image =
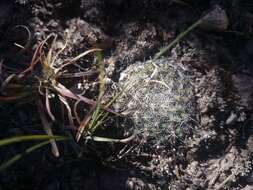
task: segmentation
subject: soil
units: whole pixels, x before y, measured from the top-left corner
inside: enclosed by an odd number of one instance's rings
[[[26,157],[0,174],[0,189],[57,189],[61,190],[74,189],[78,190],[85,189],[109,190],[114,189],[150,190],[167,189],[183,190],[218,189],[253,189],[252,155],[253,151],[253,40],[252,36],[253,28],[253,3],[249,0],[217,0],[197,1],[187,0],[183,1],[173,0],[117,0],[106,1],[102,0],[23,0],[9,1],[0,1],[0,79],[2,83],[11,72],[18,72],[26,68],[31,60],[36,46],[51,33],[57,34],[57,44],[60,49],[67,39],[69,44],[60,59],[76,56],[86,50],[94,47],[103,49],[108,79],[117,84],[123,71],[137,63],[148,60],[163,47],[169,44],[175,37],[186,29],[214,6],[219,6],[227,13],[229,23],[228,28],[222,31],[208,30],[204,27],[195,29],[168,52],[163,56],[171,58],[174,64],[181,64],[187,66],[193,74],[194,98],[196,109],[194,115],[195,128],[174,143],[168,142],[168,145],[161,154],[153,149],[153,145],[145,144],[146,150],[138,149],[138,151],[130,149],[136,146],[134,141],[126,145],[127,154],[116,161],[110,158],[119,154],[116,147],[109,143],[102,147],[98,145],[103,152],[100,156],[88,154],[80,158],[76,156],[75,152],[69,143],[60,143],[61,156],[57,159],[51,155],[50,148],[44,148]],[[0,124],[1,138],[17,135],[32,134],[44,134],[38,116],[35,105],[29,104],[14,104],[8,105],[0,104]],[[10,147],[0,147],[0,163],[26,148],[28,144],[24,143]],[[14,43],[24,46],[27,50],[19,49]],[[86,69],[93,66],[86,64]],[[131,125],[130,121],[124,125]],[[95,92],[91,90],[90,94]]]

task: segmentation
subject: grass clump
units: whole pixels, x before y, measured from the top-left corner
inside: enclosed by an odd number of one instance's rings
[[[51,33],[44,41],[39,43],[33,55],[31,62],[27,68],[19,73],[11,73],[1,85],[0,104],[34,102],[36,105],[40,119],[47,136],[28,136],[11,138],[0,141],[4,146],[6,142],[19,142],[39,139],[44,141],[40,143],[36,144],[25,150],[25,154],[30,153],[50,143],[52,152],[56,158],[61,154],[55,141],[68,140],[72,139],[76,143],[82,139],[104,142],[118,142],[125,143],[131,140],[133,136],[123,139],[117,139],[95,136],[97,130],[108,118],[112,114],[119,116],[121,115],[110,108],[112,104],[121,93],[114,95],[107,101],[108,97],[105,97],[106,86],[105,81],[105,72],[102,53],[102,49],[90,49],[80,54],[73,58],[62,60],[58,57],[64,51],[67,46],[67,42],[60,50],[55,51],[55,47],[57,36]],[[85,57],[89,56],[94,53],[94,60],[93,62],[96,66],[97,77],[93,80],[99,84],[98,91],[98,95],[94,95],[94,98],[88,98],[82,93],[78,93],[68,87],[69,83],[77,85],[76,78],[82,78],[92,72],[83,72],[77,71],[73,68],[83,68],[78,61]],[[71,129],[71,132],[64,131],[65,136],[54,136],[52,128],[54,123],[60,123]],[[0,169],[4,169],[20,159],[22,156],[18,154],[5,163]],[[62,121],[58,118],[59,108],[62,115]],[[72,138],[64,137],[67,136]]]

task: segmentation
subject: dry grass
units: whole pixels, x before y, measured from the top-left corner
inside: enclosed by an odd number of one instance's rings
[[[63,60],[58,58],[68,45],[67,42],[60,50],[55,51],[55,44],[57,39],[57,35],[51,34],[44,41],[40,42],[34,52],[31,62],[27,68],[17,74],[10,74],[4,81],[1,86],[0,100],[1,104],[34,101],[37,106],[39,115],[45,132],[50,138],[54,136],[52,128],[53,124],[58,122],[62,122],[73,130],[67,135],[73,137],[73,133],[77,142],[82,138],[84,139],[102,142],[116,142],[125,143],[133,139],[134,135],[131,136],[125,139],[116,139],[94,136],[94,134],[99,127],[106,121],[110,113],[117,115],[121,115],[110,108],[112,104],[121,93],[116,94],[111,100],[105,101],[105,96],[106,86],[104,81],[105,77],[103,58],[101,49],[94,49],[88,50],[76,56],[76,57]],[[97,80],[99,84],[98,94],[91,99],[82,94],[78,94],[70,89],[64,84],[62,79],[70,81],[74,78],[82,78],[86,73],[79,72],[71,73],[69,68],[74,66],[81,67],[79,60],[84,57],[93,53],[97,66],[97,73],[99,73]],[[35,147],[35,149],[50,143],[53,155],[57,158],[60,154],[55,138],[51,138]],[[87,110],[84,116],[80,116],[77,108],[81,103],[84,104]],[[62,121],[55,112],[55,108],[58,104],[61,109],[56,111],[58,112],[62,112],[64,117]],[[29,148],[27,152],[31,152]]]

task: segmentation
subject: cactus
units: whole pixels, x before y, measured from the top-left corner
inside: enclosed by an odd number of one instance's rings
[[[123,96],[118,101],[121,109],[127,113],[134,122],[137,129],[146,131],[147,141],[153,145],[161,147],[168,144],[169,140],[175,139],[174,137],[181,139],[192,129],[192,121],[194,117],[195,110],[193,81],[190,70],[184,66],[175,62],[169,58],[161,58],[155,61],[148,61],[143,63],[139,63],[129,66],[121,75],[119,84],[123,86],[127,83],[129,84],[129,90],[125,91]]]

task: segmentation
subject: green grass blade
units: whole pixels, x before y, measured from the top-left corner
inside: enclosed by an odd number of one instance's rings
[[[32,146],[28,148],[23,152],[18,154],[11,158],[7,161],[0,165],[0,172],[1,172],[15,163],[25,156],[26,156],[34,151],[39,149],[44,146],[50,143],[50,140],[48,140],[43,142],[42,142]],[[68,138],[64,137],[59,137],[55,140],[60,141],[68,140]]]
[[[41,135],[26,135],[24,136],[19,136],[15,137],[7,138],[0,140],[0,146],[4,146],[16,143],[27,141],[30,141],[37,140],[35,141],[42,140],[56,139],[56,140],[60,138],[66,138],[61,136],[57,136]]]
[[[135,133],[129,137],[120,139],[109,138],[105,137],[91,136],[86,136],[85,139],[89,140],[93,140],[99,142],[111,142],[122,143],[126,143],[132,140],[136,137],[136,133]]]
[[[32,146],[24,151],[25,152],[16,155],[4,163],[0,165],[0,172],[4,170],[15,163],[16,162],[20,160],[20,159],[26,155],[27,155],[40,148],[50,143],[50,141],[44,141],[46,142],[42,142]]]
[[[96,104],[96,108],[92,115],[91,124],[90,122],[88,131],[94,131],[97,129],[94,127],[98,127],[97,123],[99,120],[100,113],[102,112],[101,107],[101,103],[103,96],[105,92],[105,72],[104,63],[102,62],[103,58],[103,56],[101,52],[96,52],[96,56],[98,60],[99,68],[99,94],[98,99]]]
[[[183,32],[178,35],[169,45],[163,48],[157,53],[155,55],[153,59],[153,61],[157,60],[159,58],[165,53],[169,50],[174,46],[183,38],[190,32],[198,26],[199,26],[199,24],[204,20],[200,19],[194,23]]]

